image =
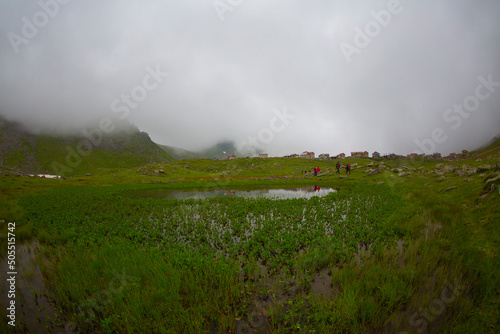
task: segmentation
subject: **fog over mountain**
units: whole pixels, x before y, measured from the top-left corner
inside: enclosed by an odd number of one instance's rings
[[[495,0],[396,1],[316,0],[230,0],[140,1],[17,0],[0,2],[0,114],[11,120],[20,121],[36,130],[67,131],[98,128],[103,119],[128,121],[149,134],[155,142],[198,151],[225,140],[233,140],[242,151],[251,152],[254,146],[275,156],[310,151],[335,154],[360,150],[401,153],[438,151],[444,153],[476,148],[500,133],[500,2]]]

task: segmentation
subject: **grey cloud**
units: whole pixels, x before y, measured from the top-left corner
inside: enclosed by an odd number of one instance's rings
[[[210,1],[150,1],[143,3],[132,1],[72,1],[59,7],[58,12],[16,55],[7,36],[11,32],[21,34],[23,15],[30,19],[41,7],[34,1],[0,1],[0,114],[43,128],[76,128],[90,126],[103,117],[113,116],[111,102],[141,84],[148,66],[159,66],[170,75],[130,112],[128,119],[159,143],[195,150],[228,139],[241,142],[267,128],[274,109],[286,107],[297,116],[284,130],[275,134],[265,149],[272,154],[288,154],[309,150],[334,154],[356,150],[409,153],[418,149],[415,140],[429,139],[434,128],[442,128],[448,138],[435,148],[444,153],[474,148],[499,134],[500,116],[499,110],[500,90],[486,100],[455,130],[443,118],[444,111],[474,93],[479,77],[491,75],[500,83],[500,24],[497,19],[500,3],[492,0],[431,2],[400,0],[402,12],[392,16],[389,26],[380,28],[380,33],[348,63],[340,48],[342,42],[353,44],[356,26],[363,30],[373,18],[372,13],[388,8],[389,1],[267,1],[261,0],[243,1],[225,14],[222,22]]]

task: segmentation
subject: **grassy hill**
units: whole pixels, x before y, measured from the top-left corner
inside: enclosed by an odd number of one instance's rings
[[[184,149],[165,145],[156,144],[161,148],[170,156],[175,160],[198,159],[205,159],[224,160],[227,158],[227,154],[234,154],[238,157],[238,151],[233,141],[223,141],[203,150],[196,152],[189,151]]]
[[[234,142],[230,141],[226,141],[218,143],[217,144],[209,148],[199,152],[198,153],[206,158],[213,159],[226,159],[228,153],[229,154],[238,154],[237,149],[235,146]]]
[[[137,168],[101,168],[91,175],[58,180],[0,175],[0,219],[16,223],[16,241],[36,237],[42,260],[51,264],[41,269],[46,280],[57,307],[64,311],[61,322],[71,322],[79,332],[158,332],[164,327],[176,332],[246,332],[259,330],[280,333],[304,332],[329,333],[497,333],[499,314],[498,268],[500,176],[498,148],[494,145],[487,150],[472,152],[466,157],[419,160],[402,157],[391,159],[351,158],[339,161],[352,164],[352,174],[336,173],[335,165],[339,160],[317,160],[282,158],[240,158],[232,160],[191,159],[150,163]],[[303,186],[333,187],[338,191],[322,198],[277,200],[262,198],[250,200],[228,196],[203,200],[164,199],[161,192],[193,188],[198,190],[290,187]],[[0,222],[0,248],[7,250],[7,223]],[[37,320],[49,328],[54,324],[46,318],[36,320],[19,310],[25,325]],[[148,135],[138,133],[129,136],[128,148]],[[56,140],[53,146],[43,143],[48,150],[63,150],[66,144]],[[33,290],[22,297],[35,298],[46,292]],[[31,143],[28,137],[18,146],[29,147]],[[310,171],[313,167],[322,168],[317,177]],[[164,317],[167,311],[179,317]],[[146,198],[130,194],[148,194]],[[106,303],[98,302],[104,294]]]
[[[86,139],[83,134],[75,135],[57,135],[35,134],[31,133],[19,124],[3,120],[0,123],[0,172],[4,173],[25,174],[43,173],[47,174],[72,175],[80,175],[94,172],[102,168],[131,168],[155,162],[164,162],[173,160],[169,155],[152,141],[147,133],[141,132],[136,128],[128,125],[105,136],[94,135],[93,140]]]
[[[491,155],[497,154],[500,150],[500,135],[498,135],[490,141],[487,145],[480,148],[474,151],[474,152],[477,156],[488,155],[493,154]]]
[[[168,154],[172,159],[177,160],[191,159],[206,158],[202,154],[189,151],[184,149],[166,145],[163,145],[157,144],[160,148]]]
[[[64,312],[75,316],[69,319],[81,332],[156,332],[163,328],[171,328],[176,332],[206,332],[217,326],[219,332],[237,332],[238,328],[263,329],[278,333],[305,332],[328,333],[342,332],[363,333],[493,333],[498,332],[498,268],[500,176],[497,149],[478,158],[475,151],[467,158],[434,160],[349,158],[340,162],[352,164],[352,174],[336,173],[336,160],[316,160],[277,158],[242,158],[231,160],[196,159],[153,163],[136,168],[99,170],[91,175],[58,180],[0,176],[0,219],[17,222],[16,236],[36,236],[51,267],[44,267],[44,277],[54,283],[54,299]],[[185,188],[208,189],[219,187],[238,190],[239,186],[292,187],[301,185],[315,185],[336,188],[337,192],[322,198],[283,200],[275,201],[263,198],[252,200],[227,197],[192,200],[165,199],[160,196],[143,198],[127,195]],[[123,293],[107,294],[106,304],[96,304],[111,282],[114,288],[123,284]],[[108,322],[86,316],[98,310]],[[167,307],[180,316],[174,319],[164,316]],[[310,172],[313,167],[321,167],[321,173],[316,177]],[[116,273],[123,273],[124,278],[116,281]],[[5,223],[0,231],[5,237],[7,230]],[[215,296],[208,304],[206,296]],[[156,306],[160,311],[151,313]]]

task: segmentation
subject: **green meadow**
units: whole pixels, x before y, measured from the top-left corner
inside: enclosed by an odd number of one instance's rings
[[[7,222],[16,222],[17,245],[32,243],[45,285],[43,291],[32,289],[34,299],[45,297],[54,308],[54,315],[38,321],[49,332],[61,328],[74,333],[496,333],[500,330],[498,268],[500,205],[498,156],[475,152],[471,157],[452,161],[357,159],[340,160],[353,166],[350,175],[336,173],[336,160],[274,159],[243,158],[230,160],[191,159],[151,164],[132,168],[101,168],[57,180],[5,175],[0,176],[1,191],[2,251],[6,249]],[[298,186],[317,185],[338,190],[323,197],[277,200],[266,198],[215,198],[182,200],[155,198],[133,198],[125,194],[166,189],[214,189],[221,188]],[[19,309],[16,330],[30,333],[29,322]],[[315,178],[310,171],[319,166],[322,171]]]

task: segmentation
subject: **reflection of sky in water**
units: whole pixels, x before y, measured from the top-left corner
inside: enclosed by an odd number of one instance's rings
[[[315,186],[306,187],[289,189],[268,189],[246,190],[224,190],[200,191],[173,191],[164,197],[168,199],[198,199],[220,197],[228,197],[263,198],[282,199],[305,198],[310,198],[316,196],[322,197],[332,192],[336,192],[336,190],[331,188],[324,188]]]

